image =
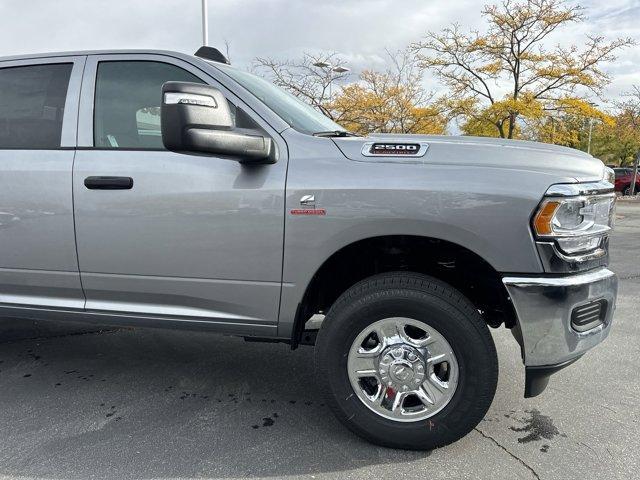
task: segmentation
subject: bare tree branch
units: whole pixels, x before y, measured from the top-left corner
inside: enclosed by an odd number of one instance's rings
[[[334,116],[328,105],[331,101],[330,94],[331,84],[336,83],[348,76],[346,72],[340,73],[333,70],[338,67],[344,66],[345,62],[335,52],[318,54],[304,53],[301,60],[287,60],[281,61],[269,58],[255,58],[253,69],[257,73],[266,76],[277,85],[284,88],[294,95],[313,106],[333,120]],[[323,64],[330,65],[330,67],[319,67],[313,64]]]

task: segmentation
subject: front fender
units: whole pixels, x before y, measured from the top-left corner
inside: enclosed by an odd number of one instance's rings
[[[347,159],[331,140],[288,132],[284,137],[289,147],[290,158],[286,189],[285,238],[283,261],[283,281],[278,336],[289,338],[297,309],[312,278],[325,261],[342,248],[366,238],[394,235],[410,235],[445,240],[463,247],[480,256],[498,272],[540,274],[543,270],[528,221],[551,183],[576,181],[547,173],[504,168],[440,164],[435,156],[429,163],[404,164],[380,162],[355,162]],[[302,211],[315,209],[324,215],[298,215]],[[313,196],[314,202],[309,206],[309,196]]]

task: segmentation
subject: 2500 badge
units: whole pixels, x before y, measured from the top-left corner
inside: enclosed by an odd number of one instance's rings
[[[385,155],[394,154],[416,155],[420,148],[420,144],[401,144],[395,143],[391,144],[381,143],[374,143],[371,148],[370,153],[375,154],[381,155]]]
[[[417,157],[421,157],[427,149],[427,145],[422,142],[420,143],[373,143],[365,144],[365,148],[362,149],[362,154],[371,157],[380,155],[381,156],[394,156],[392,157],[410,155]]]

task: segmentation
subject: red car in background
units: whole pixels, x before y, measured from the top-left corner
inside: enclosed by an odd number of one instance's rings
[[[615,174],[615,191],[621,193],[626,196],[631,195],[631,187],[634,170],[633,168],[614,168]],[[640,191],[640,168],[636,178],[635,195]]]

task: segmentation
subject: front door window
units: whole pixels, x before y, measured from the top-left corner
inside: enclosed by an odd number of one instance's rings
[[[94,146],[102,148],[140,149],[163,149],[160,124],[161,86],[168,81],[177,81],[203,83],[198,77],[177,66],[165,63],[152,61],[110,61],[98,63],[96,83],[94,119]]]

